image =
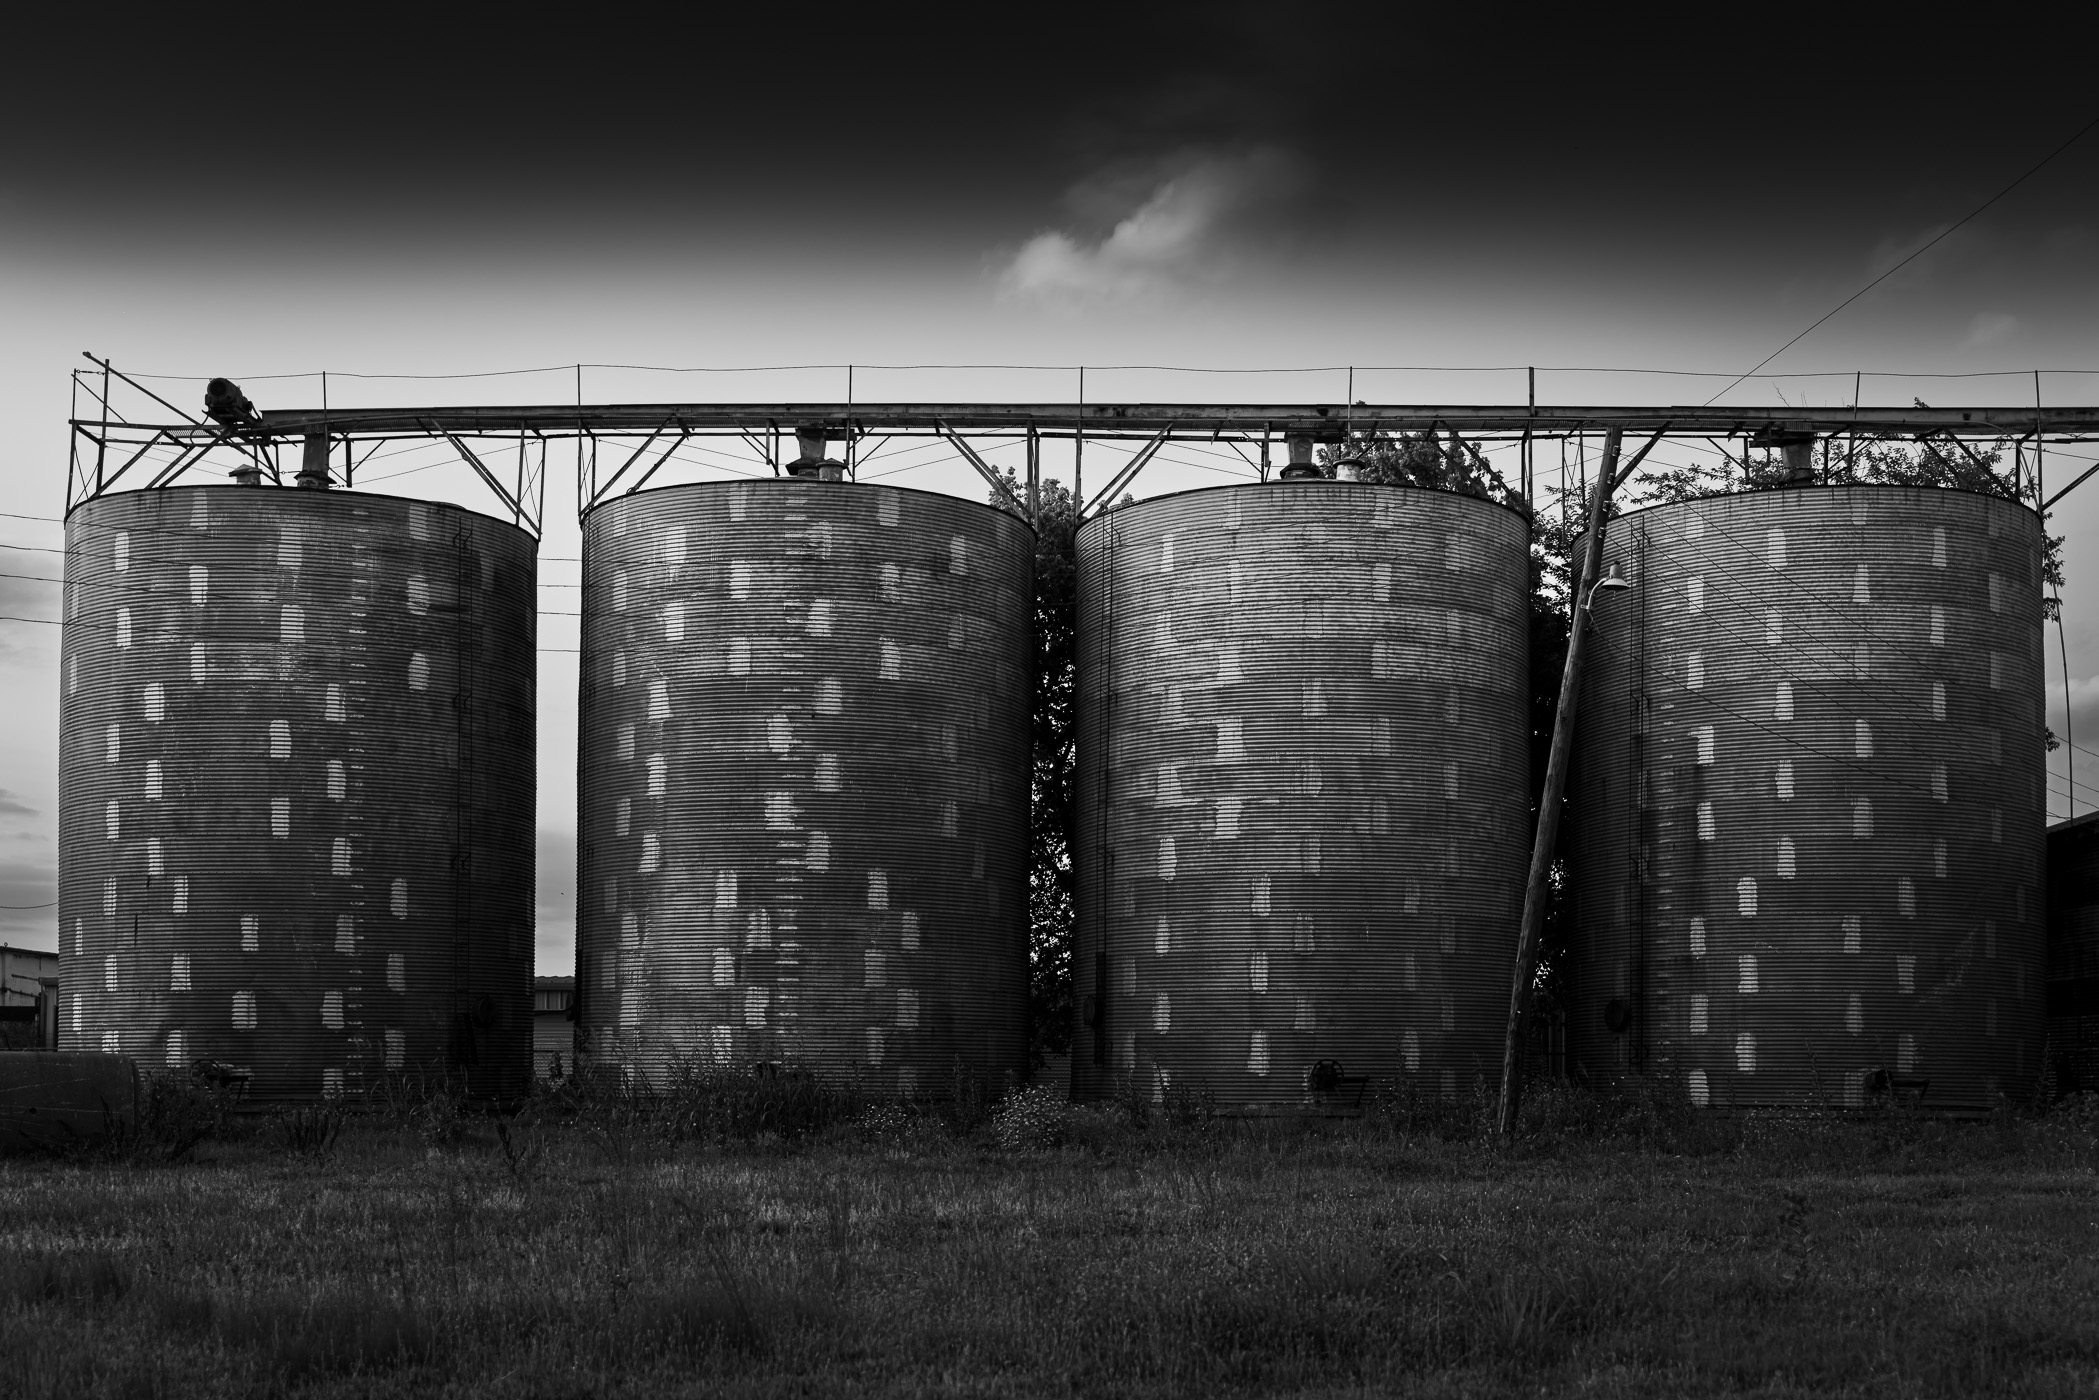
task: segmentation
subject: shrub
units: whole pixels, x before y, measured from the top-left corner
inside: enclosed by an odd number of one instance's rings
[[[1064,1094],[1047,1085],[1036,1085],[1008,1095],[991,1118],[992,1133],[999,1146],[1006,1151],[1042,1150],[1056,1147],[1064,1141],[1070,1108]]]

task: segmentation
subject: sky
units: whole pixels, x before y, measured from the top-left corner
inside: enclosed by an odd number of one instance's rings
[[[708,374],[589,369],[589,400],[841,400],[842,369],[757,373],[736,367],[852,364],[856,398],[1074,400],[1082,364],[1088,400],[1520,402],[1533,365],[1542,403],[1698,403],[1995,195],[2099,115],[2068,45],[2015,45],[1979,58],[1926,25],[1767,7],[1716,46],[1671,20],[1436,7],[1222,4],[1033,11],[993,26],[984,11],[898,7],[686,26],[672,12],[604,5],[545,30],[377,6],[275,33],[266,14],[23,20],[0,64],[0,488],[0,574],[58,575],[71,373],[89,350],[139,374],[236,377],[263,408],[333,403],[570,402],[576,364],[714,367]],[[2066,403],[2099,402],[2099,132],[2093,132],[1776,359],[1725,402],[2005,404]],[[568,971],[573,932],[575,628],[574,464],[554,459],[543,548],[539,971]],[[55,899],[57,627],[0,620],[0,906]],[[2080,812],[2099,800],[2099,568],[2098,481],[2059,505],[2050,530],[2069,536],[2065,639]],[[476,498],[433,457],[401,456],[393,489]],[[55,584],[0,576],[0,615],[55,618]],[[978,494],[954,464],[898,452],[892,481]],[[0,909],[0,943],[53,947],[51,909]],[[1148,471],[1144,491],[1227,479],[1202,457]],[[2061,732],[2066,678],[2051,634],[2051,723]],[[2093,443],[2050,455],[2051,481],[2099,456]],[[2068,814],[2070,771],[2056,753],[2052,815]],[[1131,364],[1304,373],[1239,374],[1114,370]],[[1040,370],[872,370],[924,364],[1056,366]],[[147,380],[187,407],[201,384]]]

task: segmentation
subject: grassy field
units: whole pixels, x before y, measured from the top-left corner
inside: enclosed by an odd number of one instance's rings
[[[1062,1109],[1035,1097],[995,1118],[820,1106],[797,1116],[718,1101],[682,1115],[628,1101],[548,1101],[501,1125],[423,1103],[348,1118],[324,1113],[235,1125],[193,1146],[166,1132],[88,1159],[0,1161],[0,1348],[9,1396],[261,1394],[583,1396],[587,1395],[1774,1394],[2099,1394],[2099,1114],[2091,1107],[1979,1125],[1891,1116],[1846,1121],[1724,1119],[1546,1095],[1512,1149],[1481,1140],[1473,1113],[1392,1107],[1357,1121],[1282,1126]]]

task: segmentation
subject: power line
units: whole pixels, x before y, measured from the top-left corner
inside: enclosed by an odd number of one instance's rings
[[[1988,209],[2061,154],[2099,124],[2099,117],[2095,117],[2062,143],[1986,201],[1840,303],[1786,343],[1759,361],[1750,371],[1736,378],[1706,401],[1710,404],[1752,375],[1874,288]]]

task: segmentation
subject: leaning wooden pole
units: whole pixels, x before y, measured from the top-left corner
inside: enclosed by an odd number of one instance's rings
[[[1587,530],[1570,597],[1569,639],[1537,821],[1512,980],[1500,1090],[1498,1129],[1503,1136],[1513,1134],[1519,1102],[1521,1036],[1530,1005],[1541,930],[1549,896],[1549,878],[1569,764],[1586,642],[1589,597],[1599,570],[1607,506],[1614,486],[1621,447],[1621,431],[1613,427],[1607,435],[1587,518]]]

